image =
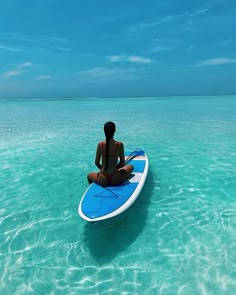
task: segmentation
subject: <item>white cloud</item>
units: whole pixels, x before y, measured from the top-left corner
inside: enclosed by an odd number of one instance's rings
[[[129,56],[127,60],[134,63],[151,63],[151,59],[138,56]]]
[[[153,48],[149,50],[149,52],[154,53],[161,53],[159,52],[169,51],[173,50],[173,48],[165,46],[157,46],[153,47]]]
[[[209,9],[201,9],[199,10],[198,10],[194,12],[193,11],[190,15],[190,17],[193,16],[204,14],[209,11],[207,10]]]
[[[137,30],[142,29],[153,27],[159,26],[163,24],[171,22],[173,19],[173,17],[172,16],[168,16],[166,17],[161,19],[157,21],[150,22],[144,23],[135,24],[135,25],[129,27],[129,31],[133,32]]]
[[[62,43],[66,43],[69,41],[66,39],[61,37],[55,36],[47,36],[46,38],[50,40],[57,41],[55,42]]]
[[[196,49],[196,45],[190,45],[184,49],[187,51],[190,51]]]
[[[114,56],[109,57],[109,60],[112,62],[120,62],[122,60],[122,56],[112,55]]]
[[[47,80],[52,79],[52,76],[50,75],[41,75],[37,77],[36,80]]]
[[[6,50],[12,52],[19,52],[20,50],[16,48],[11,47],[4,45],[0,45],[0,50],[3,49],[1,50]]]
[[[188,27],[191,24],[193,18],[200,16],[208,12],[208,9],[201,9],[191,12],[186,12],[179,14],[170,15],[159,19],[154,20],[150,22],[143,22],[137,23],[133,25],[128,27],[128,31],[132,33],[137,31],[140,30],[158,27],[159,26],[171,23],[178,21],[185,22],[186,20],[191,23],[186,23],[188,24]]]
[[[27,62],[23,63],[17,66],[19,67],[16,68],[20,68],[31,67],[32,65],[32,63],[30,62]]]
[[[71,49],[70,48],[62,47],[61,47],[56,48],[60,51],[67,52],[71,51]]]
[[[2,37],[6,40],[14,41],[18,43],[22,49],[23,47],[24,51],[26,51],[30,50],[32,53],[32,50],[56,51],[63,52],[67,52],[71,51],[71,50],[68,45],[69,41],[64,38],[59,37],[55,36],[32,36],[17,34],[11,33],[7,33]],[[2,48],[2,49],[14,51],[21,51],[10,47],[2,45],[6,48]]]
[[[139,72],[136,68],[114,68],[96,67],[98,68],[94,68],[87,70],[81,71],[78,76],[82,79],[87,79],[104,80],[109,81],[107,80],[125,79],[132,80],[136,78],[139,73],[140,75],[141,70],[139,68]]]
[[[206,60],[199,63],[194,66],[216,66],[220,65],[236,63],[236,59],[227,58],[223,58],[224,57],[220,58],[215,58]]]
[[[26,71],[17,69],[15,70],[11,70],[6,72],[0,76],[0,78],[5,79],[15,76],[19,75],[25,72]]]
[[[140,63],[150,63],[152,62],[151,59],[139,56],[128,56],[124,54],[122,55],[114,55],[109,57],[109,60],[112,62],[123,62]]]
[[[7,71],[1,75],[0,76],[1,79],[5,79],[16,76],[23,74],[25,71],[24,69],[28,67],[31,67],[32,65],[32,63],[30,62],[26,62],[21,64],[20,64],[14,69]]]

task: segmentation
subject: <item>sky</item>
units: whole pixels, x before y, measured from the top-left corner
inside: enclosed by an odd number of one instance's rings
[[[0,0],[0,98],[69,98],[92,97],[129,97],[152,96],[213,95],[236,95],[236,0],[148,0],[144,1],[136,0],[39,0]]]

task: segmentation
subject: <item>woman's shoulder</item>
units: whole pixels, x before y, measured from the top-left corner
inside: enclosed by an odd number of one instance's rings
[[[102,145],[106,143],[106,142],[107,141],[103,140],[99,142],[98,141],[98,145]]]
[[[119,141],[115,141],[115,145],[117,145],[117,147],[123,147],[123,142]]]
[[[105,144],[105,141],[103,140],[99,142],[98,142],[97,146],[98,148],[102,148]]]
[[[124,144],[120,141],[115,140],[115,144],[119,145],[123,145]]]

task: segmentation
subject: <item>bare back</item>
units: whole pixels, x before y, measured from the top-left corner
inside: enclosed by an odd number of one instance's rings
[[[127,179],[133,170],[133,166],[129,164],[127,165],[125,164],[124,147],[123,143],[117,141],[112,138],[109,142],[109,151],[106,157],[106,141],[102,141],[98,143],[97,148],[95,160],[95,164],[101,172],[93,172],[89,173],[87,177],[89,183],[95,182],[96,183],[103,186],[112,185],[117,185],[121,183],[126,179]]]
[[[119,168],[124,166],[125,165],[124,152],[124,147],[122,142],[119,142],[113,139],[111,139],[109,143],[109,152],[107,156],[106,155],[106,141],[103,141],[99,142],[97,149],[97,155],[100,161],[100,157],[102,159],[101,172],[104,172],[108,174],[114,174],[118,169],[118,159],[120,160],[119,167]]]

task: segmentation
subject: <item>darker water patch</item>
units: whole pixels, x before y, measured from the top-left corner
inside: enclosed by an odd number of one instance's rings
[[[145,185],[141,194],[132,206],[123,213],[111,219],[93,223],[87,223],[84,228],[83,237],[83,242],[88,248],[92,256],[94,257],[98,264],[104,264],[109,262],[121,252],[127,249],[137,238],[142,232],[146,223],[149,205],[152,194],[153,196],[154,185],[153,176],[151,171],[149,171]]]

